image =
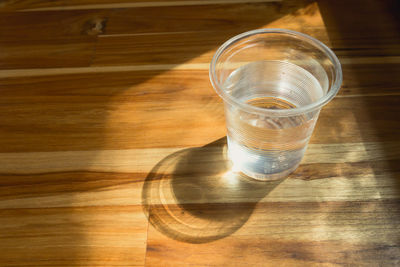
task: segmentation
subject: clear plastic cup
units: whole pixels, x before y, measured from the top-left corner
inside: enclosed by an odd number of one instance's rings
[[[228,155],[232,162],[235,169],[253,178],[264,180],[276,179],[286,177],[297,168],[302,159],[319,114],[320,109],[336,95],[342,83],[342,72],[340,62],[332,51],[321,42],[305,34],[283,29],[261,29],[243,33],[232,38],[226,42],[218,49],[213,58],[210,67],[210,77],[212,85],[223,100],[225,105],[228,146]]]

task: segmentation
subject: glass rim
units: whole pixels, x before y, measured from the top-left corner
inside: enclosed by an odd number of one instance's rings
[[[244,110],[262,115],[274,116],[278,117],[300,115],[320,108],[331,101],[340,89],[342,81],[342,72],[341,65],[337,57],[332,50],[320,41],[306,34],[290,30],[275,28],[266,28],[262,29],[258,29],[245,32],[231,38],[221,45],[215,53],[210,64],[209,75],[211,83],[218,95],[225,101],[235,106],[238,106]],[[223,52],[229,47],[233,46],[239,41],[251,36],[259,34],[268,34],[273,33],[298,37],[323,51],[326,56],[331,60],[334,66],[335,79],[327,94],[314,102],[304,106],[287,109],[269,109],[253,106],[240,101],[226,92],[218,80],[215,71],[217,62]]]

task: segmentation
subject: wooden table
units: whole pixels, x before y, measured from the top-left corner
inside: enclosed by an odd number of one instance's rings
[[[394,266],[400,264],[400,31],[399,10],[397,1],[361,0],[352,1],[202,0],[74,0],[68,1],[4,0],[0,5],[0,266],[337,266]],[[321,40],[333,49],[342,62],[344,78],[342,89],[336,98],[323,109],[302,165],[286,180],[265,183],[232,175],[226,167],[225,125],[222,102],[213,90],[208,80],[208,65],[217,47],[230,37],[248,29],[278,27],[304,32]]]

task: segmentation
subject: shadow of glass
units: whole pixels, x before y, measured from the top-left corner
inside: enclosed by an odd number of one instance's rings
[[[145,180],[142,193],[142,200],[145,213],[150,223],[159,231],[165,235],[176,240],[191,243],[205,243],[223,238],[237,231],[250,217],[258,201],[260,200],[276,187],[282,181],[260,182],[233,171],[230,163],[226,156],[226,139],[225,137],[202,147],[185,149],[172,154],[160,161],[152,170]]]

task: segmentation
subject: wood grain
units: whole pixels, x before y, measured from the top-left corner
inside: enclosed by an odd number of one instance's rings
[[[16,10],[27,11],[60,10],[92,9],[124,8],[141,7],[152,7],[175,6],[179,6],[192,5],[190,6],[202,5],[232,3],[242,3],[265,2],[279,2],[282,0],[204,0],[201,1],[197,0],[176,0],[172,1],[158,0],[134,0],[136,1],[128,0],[71,0],[66,1],[64,0],[51,1],[35,0],[6,0],[0,5],[1,9],[0,10]]]
[[[379,57],[399,54],[400,46],[399,20],[397,14],[399,7],[397,1],[390,0],[382,1],[347,1],[339,0],[334,4],[324,1],[318,1],[318,5],[326,27],[333,49],[338,56],[372,56]],[[357,8],[357,16],[352,16],[348,11]],[[337,16],[341,17],[339,20]]]
[[[68,39],[53,41],[42,41],[38,42],[32,41],[28,41],[28,43],[10,42],[0,44],[2,52],[0,55],[0,69],[33,68],[66,67],[90,66],[92,60],[94,49],[94,42],[85,38],[68,38]]]
[[[69,202],[62,207],[54,208],[44,207],[46,208],[0,209],[1,228],[0,229],[2,242],[0,244],[1,251],[0,258],[2,265],[41,266],[94,266],[115,265],[144,266],[144,254],[146,245],[147,229],[146,219],[140,206],[118,207],[85,207],[75,208],[69,207]]]
[[[301,1],[297,2],[288,2],[284,4],[276,2],[241,4],[211,5],[202,5],[195,8],[191,6],[182,6],[159,8],[155,8],[151,7],[147,8],[123,9],[118,10],[111,14],[107,29],[107,34],[130,34],[160,32],[203,31],[215,30],[222,31],[230,31],[228,30],[242,31],[260,27],[291,12],[293,12],[311,3],[310,1]],[[125,25],[137,25],[128,29]]]
[[[213,55],[220,44],[238,33],[254,28],[265,27],[278,28],[282,27],[307,33],[327,43],[328,39],[325,31],[320,27],[323,23],[317,5],[304,1],[301,6],[280,5],[276,3],[247,4],[239,9],[234,5],[227,5],[215,7],[209,6],[201,7],[196,13],[190,12],[194,17],[178,17],[189,13],[192,7],[177,7],[171,8],[172,16],[165,17],[166,23],[162,28],[150,17],[141,17],[136,14],[114,13],[111,19],[107,33],[100,36],[93,64],[97,66],[121,64],[127,65],[150,64],[206,63],[210,62]],[[123,35],[119,34],[118,23],[129,23],[138,24],[142,27],[132,28],[137,31]],[[214,25],[206,25],[197,23],[196,21],[205,19]],[[146,33],[152,30],[156,26],[159,33],[150,34]],[[161,9],[151,8],[148,12],[159,12]],[[134,20],[142,19],[144,21],[125,21],[125,17]],[[143,53],[151,47],[152,53]],[[128,12],[137,12],[135,9]],[[246,14],[252,14],[251,18]],[[153,16],[162,15],[157,13]],[[194,27],[198,30],[193,31]]]
[[[0,115],[4,131],[0,132],[0,151],[5,152],[81,150],[118,149],[199,146],[217,139],[225,134],[225,125],[223,107],[219,98],[214,92],[208,80],[208,70],[172,70],[163,72],[157,71],[146,71],[79,74],[7,78],[0,81],[2,93]],[[355,81],[348,75],[344,82],[344,87],[339,96],[323,109],[310,143],[375,142],[380,141],[380,133],[384,134],[387,141],[398,141],[399,124],[398,119],[400,97],[397,93],[400,83],[394,76],[399,65],[365,65],[360,66],[344,67],[350,75],[354,68],[363,78]],[[376,94],[375,84],[379,85],[383,90]],[[364,102],[373,99],[375,104],[370,106]],[[191,126],[187,129],[179,126],[183,123]],[[86,142],[81,142],[82,138],[87,138]],[[375,115],[370,117],[369,111]],[[20,133],[21,128],[27,129]],[[361,75],[367,72],[371,75]],[[376,126],[380,129],[378,133]]]
[[[258,204],[244,226],[229,236],[209,243],[195,244],[187,238],[182,240],[179,233],[174,232],[170,239],[165,234],[152,226],[149,229],[149,238],[146,263],[149,266],[185,266],[187,261],[197,266],[224,266],[233,263],[239,266],[245,266],[250,262],[256,266],[274,265],[303,266],[334,266],[368,264],[389,266],[398,264],[397,257],[399,253],[398,240],[391,233],[398,232],[398,202],[387,201],[365,201],[361,202],[326,202],[278,203]],[[222,231],[204,225],[211,225],[214,220],[213,216],[217,216],[221,209],[230,210],[234,213],[245,212],[249,209],[249,205],[242,204],[233,206],[228,205],[218,208],[200,206],[188,207],[186,212],[199,213],[206,213],[205,220],[210,220],[209,224],[195,225],[188,225],[193,228],[202,227],[203,231]],[[210,258],[203,255],[209,255],[210,251],[218,251],[218,255]],[[239,218],[226,217],[226,223]],[[177,205],[168,210],[180,209]]]
[[[400,42],[398,13],[399,5],[393,0],[319,1],[199,0],[90,0],[78,1],[6,0],[0,4],[0,266],[395,266],[400,264],[400,230],[399,226],[400,164],[399,120],[400,108]],[[266,27],[291,29],[306,33],[326,43],[341,58],[344,80],[340,92],[322,111],[302,164],[287,179],[263,183],[232,172],[226,153],[225,122],[222,102],[209,83],[208,68],[213,53],[227,39],[243,31]]]
[[[103,31],[105,26],[105,17],[99,12],[91,12],[41,12],[24,14],[11,12],[1,13],[0,20],[0,46],[1,50],[0,57],[0,69],[30,68],[72,67],[89,66],[94,55],[96,35]]]

